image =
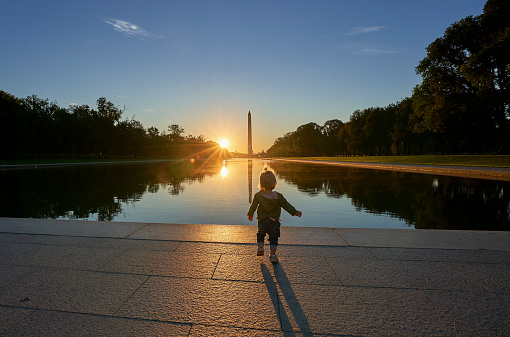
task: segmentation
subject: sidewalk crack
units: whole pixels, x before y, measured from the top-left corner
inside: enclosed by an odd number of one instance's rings
[[[333,229],[334,233],[337,235],[343,240],[350,246],[353,247],[353,245],[339,233],[338,232],[336,229]]]

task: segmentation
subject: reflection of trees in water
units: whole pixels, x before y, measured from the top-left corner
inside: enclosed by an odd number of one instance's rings
[[[156,193],[162,189],[168,189],[169,195],[176,195],[184,191],[184,183],[191,183],[195,181],[202,181],[208,176],[217,174],[222,165],[213,164],[202,167],[198,163],[181,162],[177,163],[167,163],[100,165],[71,166],[35,169],[8,170],[0,171],[0,180],[2,188],[2,193],[0,197],[0,216],[7,217],[57,218],[62,217],[74,219],[87,218],[95,214],[100,221],[106,220],[110,221],[123,212],[123,204],[134,203],[142,199],[145,193]]]
[[[296,186],[298,190],[311,196],[322,193],[332,198],[349,197],[356,210],[386,215],[404,220],[408,225],[416,228],[510,230],[510,184],[506,182],[408,173],[392,171],[362,169],[325,165],[318,165],[278,162],[271,162],[270,167],[277,172],[279,178]]]

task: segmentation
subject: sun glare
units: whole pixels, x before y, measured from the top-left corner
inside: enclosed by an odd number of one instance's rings
[[[219,143],[221,147],[226,148],[228,145],[228,141],[224,139],[221,139]]]

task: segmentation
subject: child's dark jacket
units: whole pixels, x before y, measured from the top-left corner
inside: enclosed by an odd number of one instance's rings
[[[277,194],[277,199],[273,199],[267,198],[262,195],[262,191],[258,191],[260,192],[255,193],[253,200],[247,215],[253,217],[255,210],[257,210],[257,219],[263,219],[269,217],[278,220],[281,214],[281,208],[285,209],[287,212],[293,216],[296,215],[297,211],[284,197],[281,193],[273,192]]]

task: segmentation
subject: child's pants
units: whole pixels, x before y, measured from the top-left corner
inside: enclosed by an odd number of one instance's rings
[[[270,218],[258,219],[258,224],[257,243],[263,243],[266,234],[270,235],[269,236],[269,241],[271,246],[278,246],[278,239],[280,236],[280,222],[277,220],[271,220]]]

